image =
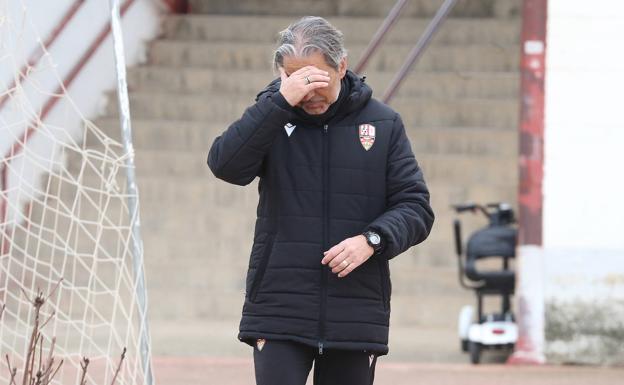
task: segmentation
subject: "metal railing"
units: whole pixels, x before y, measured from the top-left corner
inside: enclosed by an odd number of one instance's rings
[[[445,0],[436,13],[431,21],[427,26],[400,69],[393,79],[383,95],[382,100],[384,103],[388,104],[416,62],[421,56],[433,37],[457,2],[457,0]],[[373,37],[356,66],[354,72],[360,74],[366,66],[370,58],[379,47],[385,36],[396,23],[400,14],[407,3],[407,0],[398,0],[395,4],[382,24]]]
[[[386,35],[394,25],[398,19],[403,9],[409,0],[398,0],[390,11],[386,18],[373,37],[366,48],[354,70],[355,73],[359,74],[363,71],[372,55],[380,45]]]

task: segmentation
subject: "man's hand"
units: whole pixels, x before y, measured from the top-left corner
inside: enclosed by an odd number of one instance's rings
[[[281,80],[280,92],[289,104],[294,107],[299,104],[304,97],[311,91],[315,89],[328,87],[330,79],[328,72],[324,71],[313,66],[307,66],[299,69],[288,76],[282,67],[279,68]]]
[[[324,253],[324,257],[321,262],[323,264],[329,264],[333,273],[337,273],[340,278],[344,277],[367,260],[374,254],[374,250],[368,243],[364,235],[357,235],[357,236],[346,239],[334,246]]]

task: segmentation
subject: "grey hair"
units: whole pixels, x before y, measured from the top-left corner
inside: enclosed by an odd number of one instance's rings
[[[306,16],[291,24],[284,30],[279,33],[277,41],[277,47],[274,52],[273,65],[276,72],[283,66],[284,57],[290,56],[301,57],[305,57],[316,52],[320,52],[324,57],[327,64],[337,70],[339,69],[340,61],[347,56],[347,52],[344,46],[343,34],[325,19],[321,17],[313,16]]]

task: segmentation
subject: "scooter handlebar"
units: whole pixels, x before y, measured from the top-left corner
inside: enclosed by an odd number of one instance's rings
[[[466,203],[464,204],[458,204],[452,205],[452,207],[457,213],[461,213],[467,211],[475,211],[480,206],[474,203]]]

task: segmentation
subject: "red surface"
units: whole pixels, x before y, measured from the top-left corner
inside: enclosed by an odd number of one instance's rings
[[[543,200],[544,126],[544,95],[546,36],[547,0],[524,0],[522,13],[521,58],[521,96],[519,166],[519,244],[541,246],[543,237],[542,225]],[[540,349],[532,339],[536,332],[527,329],[532,323],[527,321],[531,316],[530,303],[523,300],[523,294],[517,289],[518,303],[517,315],[519,330],[519,336],[514,352],[506,363],[514,365],[543,364],[545,359]],[[527,51],[527,42],[534,48]],[[534,49],[541,42],[543,49]]]
[[[388,362],[387,357],[380,357],[376,368],[375,385],[582,385],[591,384],[610,385],[621,384],[624,377],[624,368],[609,368],[558,366],[524,366],[514,367],[492,364],[481,365],[459,364],[440,364],[405,362]],[[153,357],[153,364],[156,383],[160,385],[193,385],[208,384],[231,385],[249,385],[255,383],[252,359],[199,357]],[[307,384],[313,384],[310,377]]]
[[[187,0],[163,0],[163,1],[169,8],[171,12],[176,13],[188,13],[189,11],[189,5]]]
[[[375,385],[585,385],[589,384],[602,385],[621,385],[624,374],[624,368],[607,368],[583,366],[522,366],[512,367],[496,364],[483,364],[479,365],[461,364],[394,362],[384,357],[380,357],[376,366]],[[243,358],[180,356],[155,356],[153,361],[155,384],[160,385],[248,385],[255,384],[253,360]],[[92,360],[88,369],[89,376],[97,383],[109,384],[103,380],[111,377],[110,367],[108,374],[104,372],[105,367],[97,360]],[[76,384],[76,370],[64,365],[65,370],[55,378],[64,384]],[[6,362],[0,368],[0,378],[7,377]],[[57,360],[63,358],[67,363],[69,358],[56,355]],[[306,384],[312,385],[311,375]],[[12,358],[13,365],[18,363]],[[21,365],[19,374],[21,378]]]
[[[546,34],[547,0],[524,0],[523,5],[521,45],[521,96],[519,166],[519,226],[519,244],[524,245],[542,245],[543,167],[544,117],[544,90],[545,68]],[[539,41],[543,42],[544,50],[540,53],[527,53],[524,48],[527,41]]]

